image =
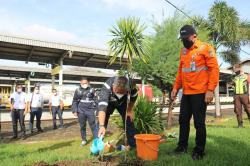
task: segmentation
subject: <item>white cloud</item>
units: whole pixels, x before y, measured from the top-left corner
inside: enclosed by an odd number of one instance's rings
[[[55,41],[73,41],[77,40],[77,36],[75,34],[65,31],[63,31],[52,28],[37,24],[34,24],[23,28],[23,34],[30,37],[33,37],[46,40]]]

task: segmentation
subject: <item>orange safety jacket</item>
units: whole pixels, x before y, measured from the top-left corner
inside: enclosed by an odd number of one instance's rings
[[[183,90],[183,94],[195,94],[206,93],[207,90],[214,91],[219,81],[219,68],[214,48],[212,46],[197,39],[194,44],[190,49],[182,48],[180,52],[180,59],[177,76],[173,87],[174,89],[179,90],[181,87]],[[196,67],[191,67],[194,66]]]

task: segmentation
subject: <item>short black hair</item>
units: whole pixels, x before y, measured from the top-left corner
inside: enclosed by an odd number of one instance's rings
[[[85,80],[87,80],[89,83],[89,78],[85,77],[81,77],[80,81]]]
[[[19,86],[23,87],[24,86],[20,83],[17,83],[16,86],[16,88]]]

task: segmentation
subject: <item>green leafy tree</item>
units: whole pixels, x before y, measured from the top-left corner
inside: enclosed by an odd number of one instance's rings
[[[138,73],[139,76],[147,82],[151,83],[157,87],[163,92],[166,91],[167,86],[171,86],[175,78],[178,66],[179,58],[179,52],[181,47],[181,43],[178,39],[179,32],[179,28],[183,25],[183,18],[176,14],[171,18],[166,19],[160,24],[154,24],[155,35],[151,36],[150,49],[150,56],[147,64],[143,63],[140,60],[133,64],[133,70]]]
[[[184,19],[176,13],[173,17],[166,19],[160,24],[154,24],[155,34],[150,38],[151,40],[150,45],[151,43],[150,56],[147,64],[143,63],[140,60],[133,64],[133,70],[145,81],[150,83],[155,86],[161,90],[163,96],[161,105],[160,114],[161,115],[163,107],[165,107],[167,89],[170,93],[176,75],[179,61],[179,54],[181,46],[181,42],[178,39],[179,32],[179,28],[183,25]]]

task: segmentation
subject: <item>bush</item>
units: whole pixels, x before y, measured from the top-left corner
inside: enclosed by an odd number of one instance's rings
[[[134,124],[136,129],[138,133],[149,134],[160,134],[162,131],[161,127],[161,123],[159,120],[160,118],[158,113],[157,115],[157,108],[156,104],[147,100],[147,98],[143,97],[139,97],[134,108]]]

